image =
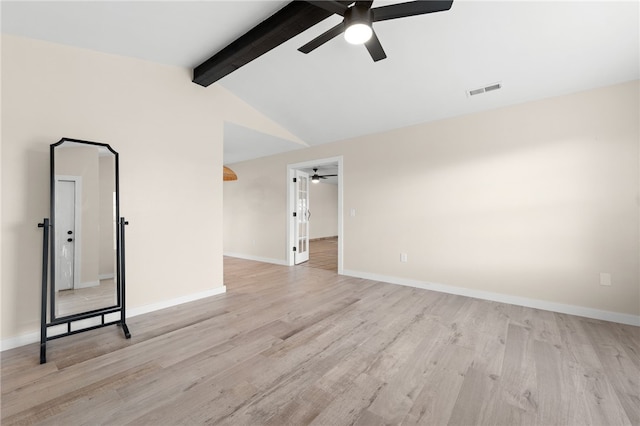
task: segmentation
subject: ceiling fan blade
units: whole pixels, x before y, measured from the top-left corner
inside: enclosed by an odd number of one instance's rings
[[[348,8],[347,6],[343,4],[336,1],[327,0],[317,1],[304,0],[308,3],[330,12],[335,13],[339,15],[344,16],[344,15]]]
[[[374,0],[369,0],[371,1],[356,1],[355,4],[356,7],[362,7],[371,8],[373,1]]]
[[[452,6],[453,0],[430,0],[428,1],[414,1],[378,7],[371,9],[373,14],[373,22],[381,21],[430,13],[449,10]]]
[[[384,59],[387,57],[381,44],[374,30],[371,37],[365,44],[365,46],[370,54],[374,62]]]
[[[339,175],[335,174],[330,174],[328,175],[321,175],[319,176],[320,178],[335,177]]]
[[[297,50],[306,54],[309,53],[320,46],[329,41],[340,34],[344,31],[344,26],[343,22],[341,22],[301,47]]]

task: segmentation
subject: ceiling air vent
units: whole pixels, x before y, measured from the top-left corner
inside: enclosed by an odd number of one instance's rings
[[[497,90],[501,88],[501,83],[496,83],[487,86],[475,89],[469,90],[468,89],[467,94],[469,97],[481,94],[488,92]]]

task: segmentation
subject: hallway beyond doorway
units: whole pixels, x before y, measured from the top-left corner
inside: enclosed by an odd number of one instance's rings
[[[310,240],[309,245],[309,252],[310,256],[308,261],[299,265],[318,269],[322,269],[330,271],[337,272],[338,268],[338,237],[329,237]]]

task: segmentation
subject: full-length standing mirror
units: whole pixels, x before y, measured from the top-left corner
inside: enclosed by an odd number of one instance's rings
[[[50,179],[51,191],[50,220],[40,225],[46,229],[43,244],[43,269],[41,363],[46,361],[46,341],[108,325],[116,324],[122,327],[126,337],[130,336],[125,320],[124,239],[124,219],[120,217],[119,204],[119,154],[107,144],[64,138],[50,147],[51,174]],[[50,240],[50,261],[47,257],[47,236]],[[46,277],[50,271],[48,283]]]

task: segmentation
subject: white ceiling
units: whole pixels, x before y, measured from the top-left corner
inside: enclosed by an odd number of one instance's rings
[[[193,68],[242,35],[251,28],[284,6],[289,1],[70,1],[2,1],[2,32],[30,37],[115,54],[143,59],[164,64],[188,68]]]
[[[389,58],[374,64],[363,46],[350,46],[340,36],[306,56],[296,49],[339,21],[337,15],[326,20],[220,80],[222,85],[310,145],[314,145],[592,88],[640,78],[640,3],[636,1],[617,2],[613,1],[454,1],[451,11],[376,23],[374,27]],[[235,1],[161,2],[2,2],[2,32],[15,34],[183,67],[192,68],[285,5],[287,1]],[[301,147],[233,124],[225,127],[225,164]],[[501,81],[502,90],[469,98],[465,91]],[[375,1],[373,6],[394,3],[399,1]]]

